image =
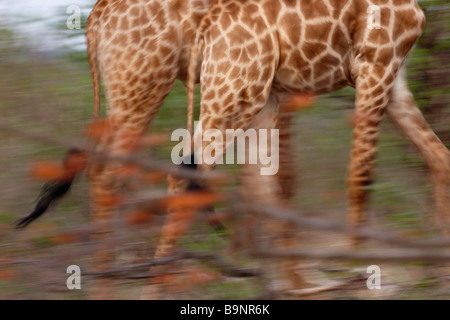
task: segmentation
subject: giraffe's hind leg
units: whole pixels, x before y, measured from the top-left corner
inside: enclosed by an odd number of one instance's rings
[[[289,201],[295,193],[295,189],[297,185],[297,169],[295,161],[296,160],[292,143],[292,122],[293,113],[280,106],[279,109],[278,119],[276,127],[279,131],[279,168],[277,176],[281,189],[281,195],[284,200]]]
[[[126,157],[131,155],[138,151],[139,143],[142,136],[147,128],[148,118],[139,123],[130,123],[118,116],[106,121],[106,125],[111,127],[109,132],[102,136],[95,146],[95,154],[92,158],[88,173],[88,177],[90,190],[92,222],[94,226],[93,230],[92,239],[95,244],[92,261],[92,267],[95,271],[100,272],[111,268],[114,260],[114,241],[115,223],[117,216],[119,204],[123,197],[124,191],[129,189],[129,185],[125,177],[120,174],[127,167],[124,163],[112,160],[115,157]],[[105,299],[114,298],[110,279],[101,280],[94,281],[92,289],[90,293],[92,299]]]
[[[138,151],[139,141],[162,104],[163,100],[170,90],[176,77],[176,72],[167,69],[165,73],[157,73],[161,78],[146,74],[138,76],[145,77],[146,86],[140,90],[131,84],[113,85],[108,93],[108,109],[104,133],[95,143],[94,147],[96,152],[100,153],[100,157],[94,157],[89,172],[90,193],[92,206],[92,217],[95,227],[93,238],[97,243],[94,252],[92,266],[98,271],[110,268],[113,260],[113,251],[107,240],[113,231],[113,219],[121,193],[127,185],[120,181],[119,173],[125,165],[117,161],[102,159],[102,155],[109,157],[129,156]],[[112,293],[102,289],[93,291],[93,297],[104,297]],[[103,282],[95,287],[104,287]],[[110,88],[111,84],[106,82],[105,86]]]
[[[253,56],[251,61],[243,65],[237,61],[231,62],[238,57],[232,58],[226,50],[221,51],[219,56],[205,55],[205,48],[200,82],[202,98],[200,120],[203,126],[203,133],[212,128],[219,131],[225,143],[226,130],[247,129],[252,120],[264,106],[269,96],[271,87],[271,80],[274,76],[276,63],[276,58],[270,56],[266,57],[268,61],[265,70],[261,61],[263,53]],[[202,170],[210,170],[215,166],[214,157],[217,159],[222,157],[227,147],[224,142],[220,147],[213,147],[217,140],[203,143],[199,149],[194,150],[196,159],[203,162],[197,167]],[[175,219],[171,218],[177,215],[179,210],[175,209],[170,213],[163,231],[163,235],[157,250],[156,257],[170,255],[173,250],[177,236],[169,232]],[[170,177],[169,184],[169,192],[177,194],[186,191],[188,183],[175,177]],[[211,148],[218,150],[214,156],[207,159],[202,159],[204,149]],[[203,136],[198,127],[194,135],[193,140],[203,141]],[[254,76],[248,81],[243,80],[240,74],[250,74]],[[219,41],[223,48],[227,46],[224,35]],[[266,71],[262,77],[257,76],[262,70]],[[240,73],[234,72],[241,67]]]
[[[417,106],[403,76],[400,74],[395,83],[391,99],[387,108],[387,113],[398,128],[413,144],[422,155],[430,169],[433,183],[434,195],[436,206],[435,222],[447,231],[450,225],[449,187],[450,181],[450,152],[435,134],[429,126]]]
[[[290,135],[291,112],[284,112],[283,107],[279,105],[278,100],[275,96],[271,95],[263,109],[255,118],[249,127],[260,132],[267,130],[267,144],[264,136],[258,136],[257,151],[259,155],[269,155],[271,160],[265,164],[260,157],[255,164],[246,163],[241,170],[242,192],[249,204],[264,205],[270,206],[276,214],[277,208],[289,207],[289,201],[294,191],[295,181],[295,172]],[[247,246],[252,247],[258,251],[271,250],[294,250],[299,243],[298,230],[285,221],[271,217],[262,216],[250,210],[249,214],[251,223],[244,226],[252,236]],[[299,259],[287,259],[279,262],[271,261],[263,268],[271,280],[278,278],[272,276],[282,273],[283,281],[269,281],[270,289],[275,291],[287,289],[299,289],[309,285],[303,277],[299,269]],[[263,174],[262,169],[267,170],[267,174]],[[247,144],[247,152],[251,148]]]

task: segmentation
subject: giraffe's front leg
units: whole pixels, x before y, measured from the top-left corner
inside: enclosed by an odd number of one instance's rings
[[[198,208],[188,207],[174,203],[169,203],[167,210],[167,215],[162,230],[159,242],[154,255],[154,259],[159,259],[173,256],[177,241],[186,232],[196,215]],[[170,267],[167,264],[150,268],[151,273],[155,275],[150,284],[144,287],[139,298],[145,300],[154,300],[161,299],[165,291],[165,287],[167,283],[166,278],[166,274]],[[167,179],[169,197],[180,195],[187,192],[198,192],[204,190],[203,184],[197,181],[192,181],[173,175],[169,175]],[[189,155],[190,163],[183,163],[179,165],[179,169],[186,170],[194,170],[198,168],[195,163],[193,154]]]
[[[363,223],[364,215],[367,205],[368,192],[367,188],[371,183],[373,166],[375,161],[380,124],[386,107],[389,100],[392,86],[392,81],[383,81],[385,72],[394,72],[389,68],[383,72],[378,82],[373,77],[373,66],[369,64],[362,64],[360,70],[369,70],[364,73],[359,73],[356,85],[356,96],[355,115],[348,178],[349,209],[347,223],[353,227],[358,227]],[[360,241],[359,237],[354,236],[353,241],[355,245]],[[373,85],[374,81],[377,85]]]

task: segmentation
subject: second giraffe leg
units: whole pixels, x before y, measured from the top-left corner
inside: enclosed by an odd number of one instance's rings
[[[295,173],[292,160],[289,122],[292,114],[283,114],[275,97],[271,95],[262,111],[256,117],[250,127],[257,130],[268,130],[267,137],[271,137],[266,144],[264,136],[258,136],[257,150],[259,155],[267,155],[272,160],[268,163],[263,163],[261,158],[254,164],[246,163],[241,173],[243,193],[249,204],[266,205],[272,207],[275,213],[277,209],[289,207],[289,201],[293,192]],[[250,212],[253,221],[249,227],[254,229],[253,243],[248,244],[256,247],[258,251],[264,252],[264,248],[270,248],[274,250],[290,250],[295,249],[298,243],[297,228],[285,221],[272,217],[259,216],[257,212]],[[277,283],[277,276],[281,270],[286,284],[285,288],[294,289],[304,288],[307,284],[303,277],[299,272],[298,267],[300,261],[296,259],[283,259],[279,262],[267,260],[270,268],[264,267],[265,272],[273,281],[269,281],[270,286]],[[278,170],[267,170],[269,167]],[[266,170],[264,175],[262,169]]]
[[[430,128],[416,104],[403,76],[399,76],[395,83],[391,100],[387,108],[387,113],[395,124],[402,132],[414,145],[422,155],[430,169],[434,186],[434,195],[436,206],[435,222],[441,227],[448,229],[450,226],[450,209],[449,198],[450,172],[450,153],[447,148]]]
[[[105,132],[101,136],[94,147],[96,153],[91,162],[88,175],[89,175],[92,218],[94,228],[92,238],[95,244],[93,259],[92,264],[95,271],[101,272],[111,267],[114,255],[114,247],[112,242],[114,229],[113,228],[115,217],[120,199],[120,192],[124,184],[120,179],[118,174],[119,170],[123,167],[122,163],[109,159],[107,157],[125,156],[131,154],[134,150],[146,127],[145,125],[141,126],[127,127],[125,122],[121,122],[119,126],[113,121],[105,120]],[[112,294],[109,283],[105,280],[95,284],[92,291],[92,298],[110,298]]]
[[[279,109],[278,119],[276,127],[279,131],[279,169],[277,176],[281,189],[282,198],[287,201],[291,199],[295,192],[295,189],[297,185],[297,169],[295,161],[296,159],[293,148],[292,141],[292,122],[293,112],[285,110],[282,106]]]

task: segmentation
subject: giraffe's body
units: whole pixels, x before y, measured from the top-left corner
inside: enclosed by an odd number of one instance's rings
[[[116,115],[120,118],[119,122],[126,126],[137,126],[144,122],[146,126],[152,119],[177,78],[185,82],[189,53],[190,40],[199,21],[208,10],[212,0],[147,0],[125,1],[100,0],[95,5],[90,15],[86,28],[86,33],[91,69],[94,80],[96,114],[98,114],[100,92],[99,88],[98,69],[102,75],[108,106],[108,115]]]
[[[188,84],[189,108],[193,108],[193,81],[196,76],[198,56],[203,56],[200,75],[201,89],[201,119],[204,131],[212,128],[221,130],[224,135],[226,129],[246,129],[258,113],[287,93],[300,92],[321,94],[349,86],[356,87],[355,120],[348,180],[349,204],[349,224],[361,225],[367,199],[367,186],[371,181],[371,175],[376,153],[376,145],[380,123],[385,111],[411,140],[422,154],[430,167],[435,186],[435,194],[439,212],[448,215],[447,191],[450,174],[450,158],[448,150],[430,129],[414,102],[401,70],[409,52],[420,35],[425,25],[424,15],[415,0],[348,0],[344,1],[324,0],[311,1],[307,0],[219,0],[213,4],[207,16],[201,21],[191,48],[192,57]],[[379,12],[379,24],[376,28],[368,21],[374,5]],[[200,157],[212,141],[203,144],[203,150],[197,150],[196,156]]]
[[[208,122],[217,115],[227,115],[234,111],[233,127],[249,122],[242,120],[245,116],[259,112],[271,93],[277,96],[289,92],[308,92],[318,94],[330,92],[346,86],[356,87],[360,82],[362,86],[358,90],[376,90],[373,97],[388,98],[395,79],[409,51],[421,33],[424,26],[424,15],[415,1],[396,1],[404,4],[398,7],[390,5],[388,1],[329,1],[325,0],[309,1],[231,1],[223,0],[213,5],[208,16],[201,22],[194,47],[202,46],[204,59],[202,65],[202,104],[205,108],[202,114],[210,114],[204,119]],[[367,9],[371,3],[381,6],[381,29],[368,30]],[[242,114],[236,111],[235,105],[241,107]],[[360,97],[367,101],[369,92]],[[199,60],[194,58],[193,65]],[[383,103],[377,100],[377,106]],[[364,110],[371,108],[365,105]]]

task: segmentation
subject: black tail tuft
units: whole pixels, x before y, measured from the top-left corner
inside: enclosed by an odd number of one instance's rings
[[[63,168],[65,172],[64,176],[57,180],[49,181],[44,185],[38,198],[36,208],[28,216],[20,220],[16,224],[16,229],[20,229],[24,228],[43,214],[45,213],[52,203],[61,198],[68,192],[77,174],[81,172],[85,169],[87,161],[87,156],[85,151],[77,148],[70,148],[67,152],[63,160]]]
[[[52,181],[46,183],[43,187],[36,206],[34,210],[26,217],[20,220],[16,224],[16,229],[23,229],[43,214],[49,207],[53,203],[57,200],[64,196],[68,191],[74,179],[68,179],[70,180]]]

